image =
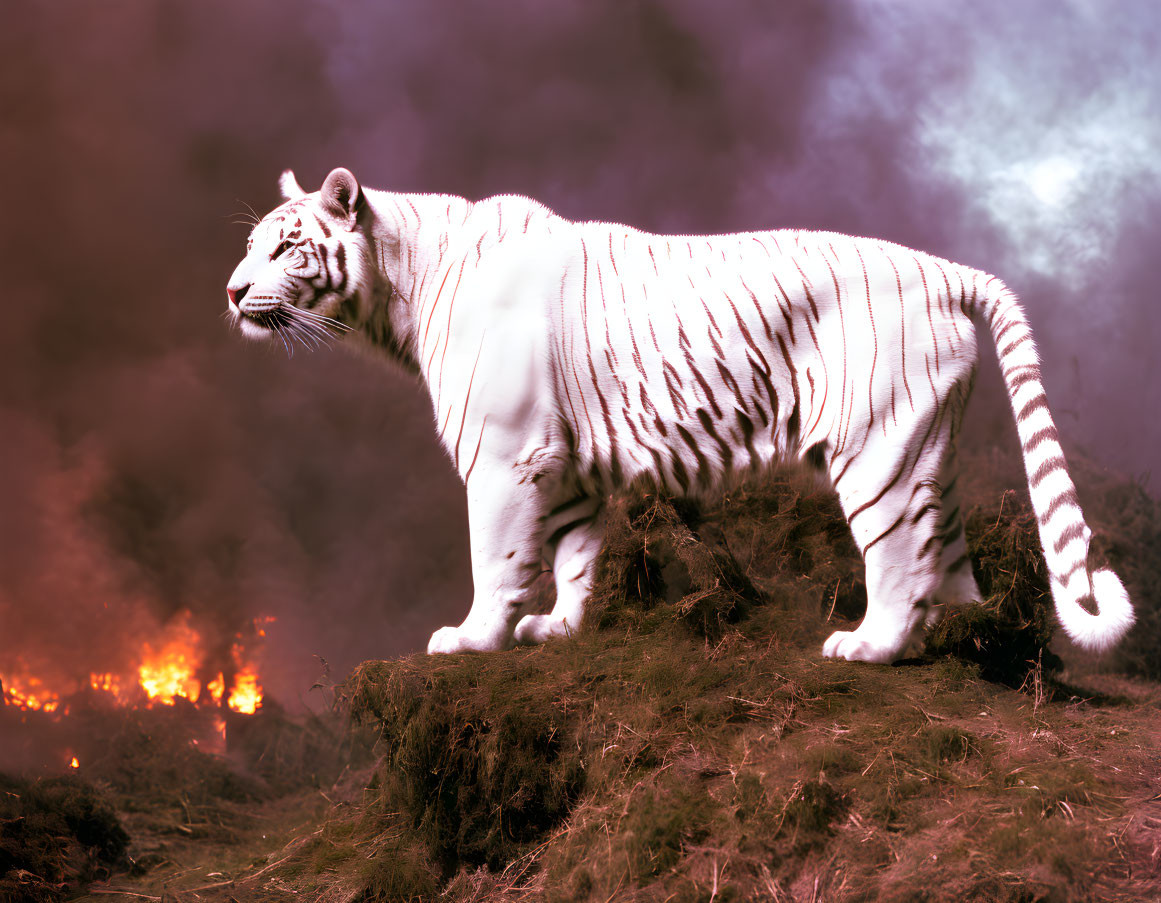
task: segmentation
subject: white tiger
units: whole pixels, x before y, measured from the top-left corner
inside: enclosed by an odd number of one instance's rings
[[[603,532],[603,506],[609,491],[645,474],[667,492],[701,495],[729,476],[800,458],[830,476],[866,565],[867,612],[858,629],[833,633],[823,645],[823,656],[888,663],[947,605],[977,600],[957,498],[954,445],[977,362],[975,321],[988,325],[1013,407],[1058,616],[1071,638],[1088,649],[1104,649],[1117,641],[1133,623],[1132,605],[1116,574],[1087,564],[1090,538],[1044,396],[1032,333],[1016,297],[993,276],[886,242],[828,233],[785,230],[712,236],[663,236],[605,222],[572,223],[526,197],[505,196],[474,202],[451,196],[398,194],[362,189],[349,171],[336,168],[317,193],[305,194],[289,171],[280,180],[287,201],[259,222],[227,287],[230,309],[244,334],[312,344],[336,334],[402,363],[430,390],[438,433],[467,489],[474,599],[464,623],[435,631],[428,652],[495,650],[570,633],[581,621]],[[526,615],[529,591],[546,560],[556,580],[556,604],[548,615]]]

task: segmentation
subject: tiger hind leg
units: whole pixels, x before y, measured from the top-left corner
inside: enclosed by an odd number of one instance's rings
[[[940,474],[940,481],[942,488],[942,514],[937,527],[943,547],[940,563],[942,579],[934,598],[935,604],[929,612],[927,618],[927,627],[933,626],[950,610],[981,601],[981,594],[975,579],[968,551],[964,529],[965,512],[961,505],[957,487],[957,471],[955,455],[953,451],[948,454]]]
[[[591,592],[596,560],[605,532],[603,499],[593,496],[583,496],[556,508],[546,519],[545,530],[544,556],[551,566],[556,587],[556,601],[551,613],[524,616],[516,626],[515,639],[518,644],[539,644],[554,636],[569,636],[579,629],[583,617],[585,604]]]
[[[837,488],[841,503],[865,563],[868,601],[865,617],[855,630],[834,632],[823,645],[823,657],[882,663],[894,662],[921,635],[934,606],[944,573],[942,566],[944,550],[939,530],[944,503],[937,476],[946,446],[946,431],[920,446],[901,460],[893,452],[899,445],[885,441],[880,446],[863,449],[853,467],[849,465]],[[875,459],[877,450],[891,464],[885,468]]]

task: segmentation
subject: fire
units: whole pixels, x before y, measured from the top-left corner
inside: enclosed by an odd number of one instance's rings
[[[150,700],[172,706],[179,697],[195,703],[200,695],[201,683],[195,676],[200,660],[200,637],[189,624],[189,613],[185,612],[171,625],[164,645],[155,652],[149,644],[145,644],[145,659],[138,669],[138,682]]]
[[[225,682],[224,677],[220,672],[217,676],[206,684],[206,691],[214,703],[220,703],[225,691]]]
[[[230,709],[237,712],[251,714],[255,712],[261,703],[263,695],[262,688],[259,684],[257,674],[248,670],[242,670],[236,674],[234,687],[229,696],[227,702]]]
[[[73,769],[79,769],[79,761],[77,757],[73,756],[69,763],[69,767]]]
[[[91,688],[100,692],[107,693],[118,699],[122,698],[124,694],[123,683],[120,676],[116,674],[105,672],[107,673],[91,673],[89,683]]]
[[[0,685],[3,689],[2,700],[4,704],[11,705],[24,710],[54,713],[60,706],[60,698],[59,694],[47,688],[39,678],[31,675],[22,675],[18,677],[6,675],[0,678]]]
[[[206,674],[206,652],[202,637],[191,623],[191,614],[187,611],[175,618],[156,641],[143,643],[138,665],[130,672],[94,672],[88,675],[88,687],[122,705],[132,705],[144,701],[146,705],[174,705],[179,697],[197,705],[227,706],[233,711],[247,714],[254,713],[261,705],[264,691],[246,638],[239,632],[231,649],[232,670],[219,671],[212,677]],[[25,711],[64,712],[62,699],[75,692],[76,686],[48,686],[18,660],[15,667],[0,669],[0,703]],[[260,643],[266,636],[265,626],[274,621],[271,617],[256,618],[247,637],[251,643]]]

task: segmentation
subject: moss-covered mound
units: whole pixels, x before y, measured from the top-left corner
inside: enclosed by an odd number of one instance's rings
[[[427,663],[367,663],[356,670],[346,686],[347,702],[357,721],[373,721],[380,729],[384,756],[373,786],[386,810],[403,813],[432,856],[452,869],[460,863],[502,868],[562,821],[583,787],[584,775],[575,732],[565,709],[540,691],[549,676],[515,668],[476,672],[472,665],[487,666],[486,658],[468,658],[458,666],[439,671],[421,666]]]
[[[979,667],[956,658],[892,667],[821,661],[817,643],[780,637],[789,615],[771,604],[757,608],[714,643],[700,636],[660,604],[635,630],[589,631],[542,648],[484,655],[365,664],[350,678],[348,700],[355,713],[383,724],[383,763],[369,789],[362,822],[350,828],[347,863],[313,859],[300,864],[298,889],[306,891],[337,880],[376,899],[430,898],[437,888],[450,900],[576,900],[836,899],[1014,900],[1095,899],[1127,884],[1130,862],[1137,882],[1147,874],[1151,829],[1139,819],[1149,808],[1158,738],[1156,697],[1091,704],[1075,698],[1052,701],[1030,686],[1023,692],[980,679]],[[361,877],[372,871],[393,891],[381,894]],[[1161,893],[1158,874],[1148,886]]]
[[[1093,693],[1113,706],[1076,719],[1079,702],[1062,683],[1054,703],[1052,675],[1062,664],[1049,647],[1055,624],[1032,512],[1019,494],[986,496],[967,518],[968,540],[985,603],[949,615],[932,634],[925,659],[891,667],[821,661],[822,638],[860,618],[865,600],[862,567],[834,498],[802,475],[783,474],[700,509],[640,491],[614,501],[589,620],[577,637],[526,651],[365,663],[339,691],[356,717],[380,727],[382,760],[360,830],[395,838],[386,895],[364,884],[369,899],[408,898],[399,863],[408,863],[417,899],[437,885],[448,899],[642,900],[793,899],[1084,899],[1126,885],[1124,862],[1145,850],[1125,799],[1145,800],[1149,768],[1137,744],[1111,769],[1099,751],[1109,722],[1143,732],[1144,747],[1156,740],[1150,706]],[[1114,824],[1142,845],[1130,849],[1112,841]]]
[[[109,874],[112,868],[123,862],[128,839],[107,797],[90,784],[73,775],[30,782],[0,774],[0,898],[7,903],[55,903],[95,878]]]

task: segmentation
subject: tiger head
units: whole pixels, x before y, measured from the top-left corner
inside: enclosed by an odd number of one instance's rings
[[[247,254],[232,273],[227,286],[229,312],[245,336],[261,339],[280,339],[289,351],[295,342],[311,348],[336,335],[356,328],[370,303],[375,269],[370,263],[369,244],[361,224],[368,206],[352,172],[339,167],[330,173],[319,192],[305,193],[289,170],[283,173],[279,184],[286,201],[256,224],[247,243]]]

